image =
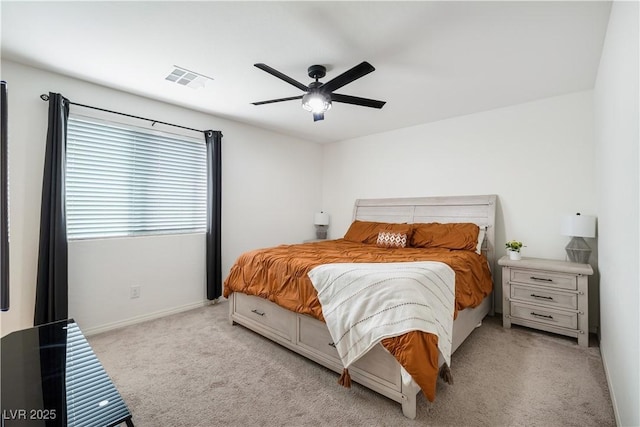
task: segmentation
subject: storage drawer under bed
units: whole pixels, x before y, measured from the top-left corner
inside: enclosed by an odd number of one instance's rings
[[[263,298],[236,292],[234,300],[235,308],[235,314],[243,317],[250,321],[257,323],[262,327],[289,341],[293,341],[293,334],[295,323],[295,313],[289,311]]]
[[[395,387],[400,387],[399,363],[394,363],[395,359],[381,344],[377,344],[366,354],[354,363],[349,369],[352,374],[361,371],[362,374],[369,375],[378,381],[382,380],[387,382]],[[336,362],[341,364],[338,353],[333,344],[333,340],[325,323],[308,316],[298,315],[298,332],[297,341],[299,346],[309,348],[313,351],[318,352]]]

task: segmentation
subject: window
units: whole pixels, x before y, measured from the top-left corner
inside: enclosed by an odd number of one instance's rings
[[[204,141],[76,116],[68,120],[66,180],[67,232],[69,239],[75,239],[194,232],[206,232],[206,150]]]

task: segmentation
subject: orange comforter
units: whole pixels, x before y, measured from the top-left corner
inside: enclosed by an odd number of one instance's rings
[[[246,252],[238,258],[224,284],[224,296],[228,297],[233,291],[262,297],[292,311],[309,315],[323,321],[322,309],[315,290],[307,274],[313,268],[321,264],[354,262],[382,262],[439,261],[447,264],[456,272],[456,311],[479,305],[492,290],[492,280],[485,257],[472,251],[435,248],[382,248],[375,245],[356,243],[340,239],[303,244],[285,245]],[[382,344],[398,361],[413,378],[430,401],[434,401],[438,369],[437,336],[419,331],[414,331],[403,335],[383,340]]]

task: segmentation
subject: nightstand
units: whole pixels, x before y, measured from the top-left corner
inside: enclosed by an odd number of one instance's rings
[[[588,312],[588,276],[594,274],[590,265],[563,261],[532,258],[523,258],[519,260],[510,260],[508,256],[504,256],[497,263],[502,266],[503,314],[503,327],[510,328],[512,323],[577,338],[579,346],[588,346],[589,339]]]

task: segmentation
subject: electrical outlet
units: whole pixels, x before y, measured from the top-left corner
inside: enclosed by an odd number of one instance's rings
[[[140,296],[141,287],[138,285],[134,286],[131,286],[130,291],[130,298],[132,299],[139,298]]]

